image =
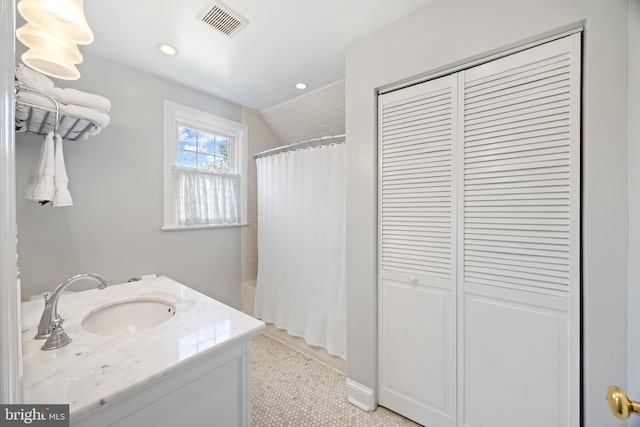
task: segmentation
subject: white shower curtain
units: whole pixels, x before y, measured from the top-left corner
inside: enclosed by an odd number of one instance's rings
[[[325,347],[330,354],[346,358],[346,290],[345,243],[346,239],[345,170],[346,144],[334,144],[289,152],[257,159],[258,181],[258,241],[259,261],[254,316],[289,332],[292,336],[301,336],[311,345]]]

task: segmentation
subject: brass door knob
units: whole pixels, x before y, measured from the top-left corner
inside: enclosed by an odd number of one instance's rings
[[[630,400],[623,390],[616,386],[609,386],[607,393],[607,398],[610,410],[617,418],[625,420],[629,418],[631,414],[640,415],[640,403]]]

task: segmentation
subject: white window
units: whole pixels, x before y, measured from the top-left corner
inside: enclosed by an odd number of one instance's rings
[[[246,224],[246,179],[247,127],[240,123],[169,101],[165,100],[164,109],[165,131],[164,194],[164,223],[163,230],[175,230],[224,226],[234,226]]]

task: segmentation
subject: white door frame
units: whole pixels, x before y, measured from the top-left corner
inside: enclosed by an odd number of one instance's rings
[[[628,383],[626,391],[631,399],[640,400],[640,366],[638,362],[640,358],[640,332],[637,325],[640,325],[640,312],[637,307],[640,300],[640,265],[637,261],[640,257],[640,172],[637,166],[640,162],[640,123],[637,119],[640,113],[640,83],[637,78],[640,68],[640,1],[629,1],[629,67],[628,74],[629,96],[629,160],[628,164],[629,182],[629,245],[628,264],[629,268],[628,321],[629,328],[628,333]],[[628,426],[640,427],[640,417],[633,417]]]
[[[0,377],[2,385],[0,393],[0,403],[19,403],[21,399],[22,362],[21,357],[20,294],[17,278],[16,257],[17,253],[16,240],[17,235],[16,216],[15,165],[14,96],[15,41],[14,33],[15,25],[15,0],[2,0],[0,8],[0,19],[2,31],[0,38],[0,57],[3,65],[0,69]]]

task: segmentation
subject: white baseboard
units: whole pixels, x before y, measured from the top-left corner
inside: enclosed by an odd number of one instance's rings
[[[346,379],[346,388],[348,401],[355,406],[365,411],[372,411],[376,409],[375,394],[373,390],[358,383],[348,378]]]

